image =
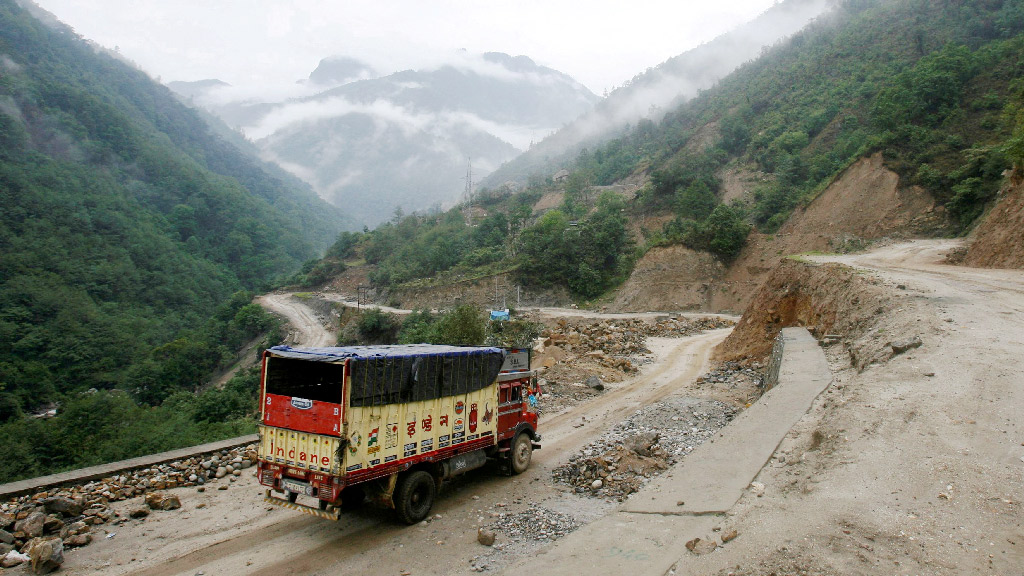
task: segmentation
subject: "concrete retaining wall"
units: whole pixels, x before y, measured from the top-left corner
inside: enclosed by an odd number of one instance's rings
[[[146,468],[165,463],[254,443],[259,437],[255,434],[245,436],[131,459],[35,478],[18,481],[0,485],[0,499],[7,499],[44,490],[53,487],[78,484],[104,478],[128,471]]]

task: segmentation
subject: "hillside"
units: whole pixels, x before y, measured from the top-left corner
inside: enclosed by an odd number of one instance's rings
[[[465,190],[468,164],[471,160],[475,180],[529,147],[529,143],[592,108],[598,97],[566,75],[533,62],[527,57],[493,53],[474,55],[461,53],[434,69],[406,70],[378,77],[356,60],[338,57],[324,60],[303,85],[312,95],[278,103],[255,99],[235,100],[229,87],[213,81],[174,83],[170,86],[250,137],[263,156],[310,183],[319,194],[361,222],[374,225],[390,218],[396,211],[424,211],[454,204]]]
[[[10,455],[0,467],[0,477],[30,474],[235,432],[234,425],[195,427],[190,406],[179,403],[176,411],[147,411],[177,391],[192,392],[232,357],[233,348],[264,331],[270,324],[258,307],[248,308],[251,291],[262,289],[319,255],[349,221],[308,189],[288,184],[265,170],[262,164],[211,133],[203,121],[147,75],[104,53],[54,20],[44,25],[11,0],[0,0],[0,241],[0,442]],[[162,420],[169,426],[163,434],[143,433],[125,423],[151,425]],[[43,421],[25,415],[55,407],[59,416]],[[100,414],[85,431],[72,414]],[[123,444],[108,441],[112,435],[122,435]]]
[[[763,49],[798,31],[814,18],[825,12],[828,6],[826,0],[787,0],[777,3],[758,17],[734,30],[636,75],[622,86],[613,90],[593,108],[505,164],[481,181],[482,187],[495,188],[514,182],[524,186],[535,175],[549,176],[570,165],[582,148],[599,146],[629,130],[630,126],[642,121],[659,122],[667,112],[712,86],[743,63],[755,59]]]
[[[422,301],[412,293],[428,288],[450,300],[474,283],[497,283],[527,294],[526,304],[573,301],[623,310],[741,310],[781,256],[810,250],[849,251],[886,238],[959,234],[970,227],[1002,186],[1003,172],[1021,159],[1020,78],[1024,73],[1024,9],[1012,2],[951,3],[874,1],[845,3],[694,98],[667,112],[660,123],[645,121],[600,147],[582,150],[564,175],[534,174],[531,185],[517,194],[506,188],[482,191],[472,205],[440,215],[397,218],[367,235],[350,238],[347,246],[374,268],[367,275],[381,296]]]
[[[1000,268],[1024,268],[1024,189],[1019,171],[1014,173],[1000,193],[990,210],[981,220],[973,235],[973,240],[970,244],[962,263],[967,266]]]

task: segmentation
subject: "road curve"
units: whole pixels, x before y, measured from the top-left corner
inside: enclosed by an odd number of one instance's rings
[[[286,293],[271,293],[259,297],[255,300],[266,309],[285,318],[294,331],[293,344],[312,347],[322,347],[335,345],[337,341],[336,335],[325,327],[325,322],[318,318],[317,314],[304,303],[292,294]]]

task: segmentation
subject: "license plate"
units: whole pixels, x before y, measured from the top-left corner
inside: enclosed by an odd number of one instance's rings
[[[282,487],[286,490],[295,493],[307,495],[312,495],[312,486],[306,483],[287,479],[282,479]]]

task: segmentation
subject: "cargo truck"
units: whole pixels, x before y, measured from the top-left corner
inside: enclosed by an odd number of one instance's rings
[[[336,521],[344,504],[357,504],[367,499],[395,510],[399,518],[410,525],[427,517],[442,482],[496,460],[508,474],[520,474],[528,468],[533,450],[541,448],[536,414],[528,395],[538,392],[528,349],[418,345],[315,348],[273,347],[263,354],[257,475],[267,502]]]

